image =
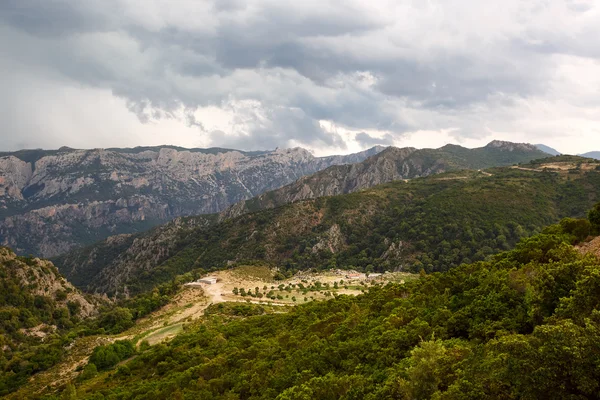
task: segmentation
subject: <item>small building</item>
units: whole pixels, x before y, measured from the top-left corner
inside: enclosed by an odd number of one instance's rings
[[[208,285],[216,284],[217,282],[217,278],[215,277],[206,277],[199,279],[198,282],[201,283],[210,284]]]
[[[368,275],[368,279],[375,279],[381,276],[383,274],[379,273],[371,273]]]

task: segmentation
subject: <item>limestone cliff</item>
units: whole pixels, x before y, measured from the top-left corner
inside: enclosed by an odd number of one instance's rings
[[[142,231],[180,216],[220,212],[230,205],[291,183],[301,177],[338,164],[361,161],[383,149],[379,147],[347,156],[315,157],[306,150],[299,148],[260,152],[246,152],[222,149],[187,149],[164,146],[128,149],[107,149],[77,150],[66,148],[52,151],[30,150],[0,154],[0,245],[9,246],[19,253],[50,257],[63,253],[75,247],[100,240],[110,235]]]

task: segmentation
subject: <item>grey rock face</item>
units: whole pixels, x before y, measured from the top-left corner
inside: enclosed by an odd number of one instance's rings
[[[316,158],[306,150],[299,148],[250,153],[223,149],[185,149],[171,147],[77,150],[66,148],[55,151],[21,151],[0,156],[0,245],[8,245],[20,253],[30,253],[45,257],[52,257],[84,244],[88,244],[114,234],[141,231],[179,216],[216,213],[235,203],[288,184],[303,176],[339,164],[361,161],[384,148],[374,148],[354,155]]]

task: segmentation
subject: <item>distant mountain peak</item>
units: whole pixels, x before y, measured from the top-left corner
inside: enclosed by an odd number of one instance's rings
[[[542,144],[537,144],[534,146],[540,150],[551,155],[557,156],[555,155],[561,155],[561,153],[555,149],[549,146]]]
[[[539,149],[534,145],[527,143],[518,143],[506,141],[497,140],[493,140],[484,147],[489,148],[495,148],[510,151],[520,150],[521,151],[539,151]]]
[[[592,151],[590,152],[584,153],[579,155],[585,157],[589,158],[592,158],[600,160],[600,151]]]

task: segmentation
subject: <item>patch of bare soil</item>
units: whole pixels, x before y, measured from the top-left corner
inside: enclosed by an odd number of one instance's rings
[[[576,246],[576,248],[580,253],[584,255],[587,254],[592,254],[600,258],[600,236],[599,236],[588,242],[580,244],[581,245]]]
[[[33,337],[41,338],[43,340],[48,334],[56,331],[57,327],[54,325],[48,325],[43,323],[35,327],[27,329],[23,328],[19,330],[23,334]]]

